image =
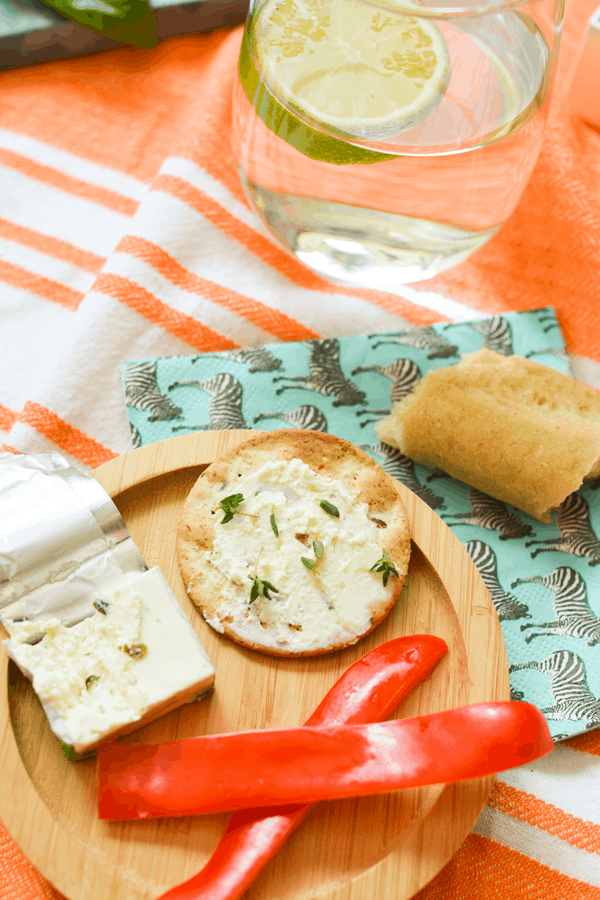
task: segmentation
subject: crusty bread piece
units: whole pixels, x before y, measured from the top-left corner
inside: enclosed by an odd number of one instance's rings
[[[551,523],[551,512],[585,481],[600,475],[600,393],[546,366],[515,355],[505,357],[486,349],[462,356],[461,363],[429,372],[412,393],[395,406],[390,415],[375,426],[378,437],[416,461],[442,469],[455,478],[520,509],[542,522]]]
[[[206,469],[191,490],[183,508],[178,526],[177,547],[180,569],[187,591],[210,625],[242,645],[276,656],[305,656],[325,653],[350,645],[372,629],[387,615],[400,593],[410,558],[409,525],[397,485],[370,456],[350,443],[330,435],[305,430],[283,429],[259,435],[234,449]],[[384,587],[381,573],[369,572],[370,566],[382,558],[384,548],[399,572]],[[221,499],[242,492],[241,514],[222,525]],[[250,600],[254,575],[275,584],[276,592]],[[294,490],[289,486],[306,477],[314,493],[306,500],[294,501]],[[328,515],[319,505],[325,499],[340,509],[340,519]],[[217,549],[230,540],[231,560],[218,555]],[[366,550],[357,537],[364,533],[374,542]],[[317,558],[314,542],[322,541],[323,556]],[[271,527],[269,514],[275,515],[278,534]],[[302,556],[315,567],[313,571],[300,561]],[[264,476],[266,486],[256,480]]]

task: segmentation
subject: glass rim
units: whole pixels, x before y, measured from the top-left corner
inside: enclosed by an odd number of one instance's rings
[[[370,5],[387,11],[427,18],[447,18],[478,17],[497,14],[515,7],[527,5],[537,0],[491,0],[487,3],[483,0],[464,0],[461,6],[421,6],[422,0],[392,0],[388,2],[384,0],[365,0]]]

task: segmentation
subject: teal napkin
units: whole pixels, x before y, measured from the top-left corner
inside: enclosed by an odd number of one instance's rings
[[[329,432],[361,446],[389,472],[417,494],[444,519],[474,560],[491,594],[503,630],[511,673],[512,698],[530,701],[543,711],[555,741],[600,725],[600,611],[600,509],[600,483],[590,483],[564,501],[556,523],[546,525],[445,475],[410,460],[398,451],[378,441],[373,424],[390,410],[391,403],[406,395],[429,370],[458,363],[461,354],[485,347],[505,355],[516,353],[570,374],[563,337],[553,309],[549,308],[457,323],[405,328],[395,332],[336,339],[329,338],[181,357],[130,361],[121,367],[128,413],[135,447],[196,430],[304,428]]]

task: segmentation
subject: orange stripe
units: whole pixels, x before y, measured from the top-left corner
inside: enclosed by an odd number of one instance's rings
[[[0,260],[0,280],[15,287],[28,291],[38,296],[72,310],[76,310],[84,296],[82,293],[67,286],[33,273],[15,264]]]
[[[595,731],[582,734],[569,739],[564,742],[566,746],[579,751],[591,754],[596,756],[600,756],[600,729]]]
[[[372,290],[337,286],[311,272],[286,252],[273,244],[270,240],[242,222],[205,194],[182,179],[168,175],[159,175],[152,187],[179,199],[202,215],[214,225],[295,284],[309,290],[359,297],[389,311],[408,319],[415,324],[422,325],[449,320],[438,313],[411,303],[393,294]]]
[[[505,900],[509,898],[530,900],[600,900],[600,888],[569,877],[518,852],[479,835],[471,834],[454,856],[434,880],[415,896],[412,900]]]
[[[9,445],[5,443],[1,445],[0,446],[0,452],[10,452],[15,454],[16,455],[20,455],[21,451],[19,451],[10,445]]]
[[[13,840],[1,822],[0,825],[0,858],[3,862],[0,866],[0,896],[6,900],[13,900],[18,897],[18,900],[65,900],[34,868]]]
[[[28,177],[44,183],[73,195],[89,200],[118,212],[132,216],[138,208],[138,202],[111,190],[84,181],[65,174],[58,170],[39,163],[12,151],[0,148],[0,163],[20,172]]]
[[[103,273],[97,278],[92,290],[107,294],[135,311],[151,322],[166,330],[197,349],[204,352],[238,348],[240,346],[224,336],[202,324],[197,320],[168,306],[135,282],[115,274]]]
[[[127,236],[118,244],[117,251],[128,253],[144,261],[177,286],[185,290],[205,297],[209,300],[231,310],[257,326],[284,341],[301,341],[320,337],[320,335],[279,311],[209,280],[200,277],[189,271],[159,246],[138,237]]]
[[[19,414],[0,404],[0,430],[6,431],[8,432],[18,417]]]
[[[197,122],[210,133],[218,132],[220,156],[235,170],[230,161],[229,141],[223,124],[230,108],[231,80],[236,64],[232,53],[224,58],[222,48],[232,37],[239,43],[239,37],[227,27],[215,31],[171,37],[150,50],[133,51],[127,46],[88,55],[80,61],[70,58],[2,71],[2,127],[36,139],[85,159],[131,175],[150,185],[164,159],[172,155],[177,136],[189,137]]]
[[[118,455],[91,438],[82,431],[69,424],[63,419],[49,409],[29,400],[18,418],[19,422],[30,426],[71,455],[94,468],[114,458]]]
[[[516,789],[498,780],[488,801],[488,805],[528,824],[539,828],[573,845],[589,852],[600,853],[600,826],[567,813],[558,807],[547,803],[530,794]]]
[[[64,261],[78,268],[96,275],[100,270],[105,261],[102,257],[75,247],[69,243],[33,230],[23,227],[4,219],[0,218],[0,237],[16,242],[53,257]]]

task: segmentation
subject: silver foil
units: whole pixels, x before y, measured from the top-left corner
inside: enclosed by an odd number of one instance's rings
[[[140,573],[149,568],[129,535],[119,511],[109,496],[93,477],[73,467],[59,453],[20,455],[0,453],[0,622],[55,617],[68,627],[94,613],[93,602],[97,592],[107,580]]]

